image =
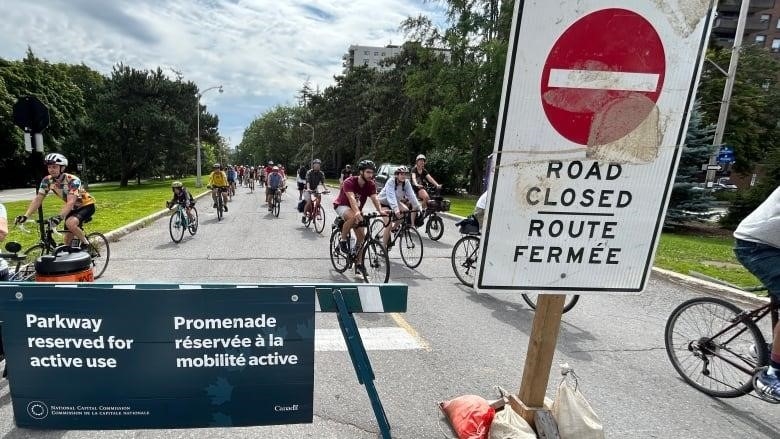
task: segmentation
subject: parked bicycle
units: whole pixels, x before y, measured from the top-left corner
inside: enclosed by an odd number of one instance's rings
[[[35,261],[30,261],[27,255],[20,253],[23,247],[17,242],[12,241],[5,244],[6,253],[0,253],[0,258],[4,259],[8,262],[10,274],[9,275],[8,281],[15,281],[20,282],[33,281],[35,278]]]
[[[417,218],[415,226],[419,227],[425,224],[425,231],[429,238],[434,241],[438,241],[443,236],[444,230],[444,220],[437,214],[440,212],[446,212],[450,210],[450,201],[443,198],[440,188],[433,191],[429,191],[432,195],[428,201],[427,206]]]
[[[481,235],[479,228],[479,224],[475,217],[472,215],[456,223],[459,228],[459,232],[463,235],[456,243],[453,248],[451,255],[451,264],[456,276],[461,283],[469,287],[473,287],[476,273],[479,268],[478,260]],[[535,310],[537,306],[538,293],[521,293],[522,298],[530,308]],[[575,306],[579,299],[579,295],[566,295],[564,306],[562,312],[565,313],[571,310]]]
[[[314,222],[314,228],[317,233],[322,233],[324,229],[326,221],[326,214],[321,202],[322,195],[330,193],[328,190],[320,192],[315,192],[311,204],[310,209],[305,211],[304,215],[306,219],[305,226],[307,228]]]
[[[419,266],[423,257],[423,244],[422,239],[418,231],[413,226],[411,220],[411,212],[403,212],[400,218],[400,224],[396,224],[391,231],[390,238],[387,244],[387,253],[399,242],[399,250],[404,264],[409,268],[413,269]],[[383,237],[385,226],[384,221],[380,218],[376,218],[371,222],[370,233],[376,241],[383,243]],[[390,221],[398,221],[399,219],[392,214]]]
[[[365,282],[374,281],[380,283],[388,283],[390,271],[389,262],[389,257],[386,250],[382,244],[367,233],[365,239],[360,246],[353,245],[354,230],[350,232],[350,237],[347,241],[349,248],[349,252],[344,254],[339,247],[339,242],[341,238],[341,231],[345,221],[338,216],[332,227],[332,232],[330,240],[330,257],[333,267],[337,272],[342,273],[353,267],[356,263],[362,259],[365,270],[361,274]],[[363,215],[363,221],[354,227],[363,227],[368,232],[371,220],[379,216],[376,212]]]
[[[93,232],[85,235],[90,244],[83,244],[75,237],[69,245],[73,247],[80,247],[88,252],[91,258],[93,274],[94,279],[100,278],[106,270],[110,257],[110,249],[108,239],[101,233],[97,232]],[[28,262],[33,264],[41,255],[53,254],[58,247],[62,245],[57,243],[55,239],[55,234],[67,233],[65,230],[60,231],[56,230],[56,223],[50,218],[42,221],[35,221],[44,226],[43,234],[39,242],[27,249],[24,253]],[[80,227],[83,231],[85,225],[91,221],[91,219],[83,221]],[[24,229],[20,224],[19,226],[23,231]]]
[[[184,236],[185,230],[189,232],[192,237],[196,234],[198,227],[198,212],[194,205],[189,209],[194,219],[190,220],[184,205],[177,203],[172,207],[168,201],[166,205],[169,209],[175,206],[175,210],[171,215],[169,222],[169,230],[171,238],[175,243],[181,242]]]
[[[752,310],[744,310],[728,301],[713,297],[699,297],[685,301],[674,309],[668,319],[665,329],[665,345],[668,356],[674,368],[689,385],[710,396],[721,398],[731,398],[751,394],[754,390],[753,378],[758,371],[769,364],[770,348],[758,324],[769,314],[772,328],[777,324],[779,303],[772,295],[769,303]],[[771,403],[779,402],[757,393],[755,397]],[[743,290],[749,292],[766,291],[765,286]]]

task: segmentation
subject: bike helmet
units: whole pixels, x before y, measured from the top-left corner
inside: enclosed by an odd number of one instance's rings
[[[183,188],[183,183],[179,181],[173,181],[171,185],[172,189],[175,188]]]
[[[422,160],[427,161],[426,156],[422,154],[420,154],[416,157],[415,161]]]
[[[273,161],[269,161],[268,164],[270,166],[274,165],[274,162]]]
[[[273,166],[272,170],[275,171],[279,171],[280,168],[277,166]]]
[[[408,168],[406,166],[402,165],[396,169],[394,174],[396,174],[396,175],[401,173],[405,174],[409,172]]]
[[[217,169],[221,168],[221,167],[220,163],[214,163],[213,166],[213,168],[217,168]]]
[[[360,172],[366,169],[370,169],[374,171],[376,171],[376,166],[374,162],[370,160],[362,160],[358,165],[358,171]]]
[[[322,163],[320,159],[315,159],[312,161],[312,165],[319,164],[321,164]]]
[[[68,166],[68,162],[67,158],[63,155],[58,153],[51,153],[46,155],[43,162],[47,165],[51,165],[54,164],[64,166]]]

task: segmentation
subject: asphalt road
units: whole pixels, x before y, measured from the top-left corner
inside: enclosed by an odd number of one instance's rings
[[[494,398],[497,384],[511,391],[518,391],[533,315],[517,294],[478,295],[458,283],[451,270],[449,257],[452,246],[459,236],[451,220],[446,220],[446,232],[442,240],[434,243],[424,237],[425,257],[417,271],[404,268],[395,249],[392,253],[391,280],[409,284],[409,311],[402,315],[366,314],[357,319],[361,328],[396,328],[396,336],[413,342],[400,349],[369,351],[380,395],[396,438],[447,438],[436,402],[463,394],[475,394]],[[777,408],[749,396],[725,401],[711,398],[682,383],[666,357],[663,340],[664,323],[671,310],[682,301],[701,293],[654,276],[644,294],[631,296],[601,295],[584,297],[563,319],[554,364],[568,362],[580,376],[580,388],[601,418],[609,438],[779,438]],[[200,201],[201,227],[197,235],[176,245],[169,239],[167,217],[112,244],[112,258],[104,280],[120,282],[343,282],[355,279],[332,271],[328,254],[328,227],[322,236],[304,228],[294,207],[297,192],[286,196],[279,219],[268,215],[260,194],[241,189],[224,220],[218,223],[209,202]],[[0,436],[7,437],[73,438],[77,437],[136,438],[157,437],[376,438],[378,430],[366,393],[355,377],[348,354],[342,350],[317,349],[315,369],[315,421],[310,425],[222,429],[119,431],[105,432],[24,430],[14,427],[8,383],[0,380]],[[339,327],[334,314],[317,314],[318,335]],[[553,396],[559,379],[556,366],[548,387],[548,396]],[[333,220],[333,209],[327,208],[328,224]]]

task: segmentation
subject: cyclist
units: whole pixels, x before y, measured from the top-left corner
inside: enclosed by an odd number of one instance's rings
[[[254,191],[256,176],[256,169],[253,165],[252,167],[248,168],[246,172],[246,183],[249,187],[252,192]]]
[[[430,197],[425,188],[425,184],[428,183],[432,185],[437,189],[441,189],[442,186],[436,182],[436,181],[430,174],[425,167],[426,159],[425,155],[420,154],[416,157],[415,164],[412,170],[412,185],[418,197],[422,202],[423,208],[427,208],[427,203]]]
[[[487,204],[487,191],[485,191],[479,198],[476,204],[473,214],[476,220],[477,220],[481,229],[482,226],[485,212]]]
[[[347,241],[352,228],[363,220],[362,213],[366,200],[370,198],[377,212],[381,212],[381,206],[378,200],[376,186],[374,182],[376,167],[373,161],[363,160],[358,165],[358,175],[347,178],[343,183],[337,197],[334,201],[334,208],[338,216],[344,220],[338,249],[345,254],[349,254],[349,247]],[[364,228],[356,228],[357,242],[357,249],[361,246],[365,236]],[[366,271],[362,260],[358,260],[355,266],[356,271],[366,276]]]
[[[297,185],[299,192],[299,200],[303,199],[303,194],[306,187],[306,182],[307,170],[305,165],[301,164],[297,171]]]
[[[234,193],[236,189],[236,185],[237,173],[234,167],[235,166],[229,165],[228,168],[227,174],[228,184]]]
[[[30,204],[25,214],[16,217],[16,224],[24,223],[28,218],[42,203],[47,194],[52,191],[64,201],[64,205],[57,216],[50,219],[55,226],[60,223],[64,217],[66,227],[65,242],[69,244],[75,235],[85,248],[89,243],[80,225],[90,220],[96,211],[95,200],[82,186],[81,180],[76,176],[64,172],[68,165],[68,160],[64,155],[57,153],[50,153],[43,158],[49,174],[42,179],[35,197]]]
[[[342,169],[341,174],[339,182],[341,184],[343,184],[344,180],[352,176],[352,169],[350,164],[347,164],[343,170]]]
[[[306,172],[304,179],[304,185],[303,198],[306,202],[304,209],[304,214],[302,218],[302,223],[306,224],[306,213],[310,211],[312,204],[312,197],[316,195],[317,188],[321,185],[325,186],[325,176],[321,169],[321,160],[316,159],[312,161],[310,170]],[[303,164],[300,168],[304,168]]]
[[[213,208],[217,208],[217,196],[219,196],[220,192],[223,200],[223,207],[225,212],[228,212],[227,201],[227,196],[228,180],[226,174],[221,170],[221,166],[218,162],[213,165],[213,172],[210,174],[207,187],[212,189]]]
[[[185,209],[190,222],[194,222],[194,217],[192,213],[192,208],[195,204],[195,201],[191,194],[184,188],[183,183],[179,181],[174,181],[171,186],[173,194],[172,200],[166,202],[166,206],[170,209],[178,205],[182,205]]]
[[[261,185],[267,183],[267,179],[268,177],[271,173],[273,169],[274,163],[273,161],[269,161],[267,165],[264,167],[262,177]]]
[[[395,229],[399,224],[402,212],[408,212],[412,208],[411,221],[413,225],[416,217],[416,212],[420,210],[420,204],[417,199],[411,184],[406,177],[409,171],[407,167],[402,165],[395,170],[394,176],[388,179],[378,196],[379,201],[383,208],[384,213],[393,212],[394,218],[390,218],[384,219],[385,227],[383,241],[386,248],[390,238],[391,229]]]
[[[272,206],[271,202],[273,196],[276,191],[283,188],[283,178],[281,174],[278,166],[273,166],[270,172],[267,177],[266,192],[266,204],[269,206],[267,210],[272,211]]]
[[[766,286],[770,294],[780,299],[780,185],[766,200],[740,223],[734,233],[736,240],[734,251],[738,260]],[[756,391],[780,402],[780,325],[776,325],[773,329],[773,340],[769,366],[756,374],[753,381]]]
[[[247,167],[243,165],[239,165],[238,168],[238,182],[239,186],[246,186],[246,182],[244,178],[245,172]]]

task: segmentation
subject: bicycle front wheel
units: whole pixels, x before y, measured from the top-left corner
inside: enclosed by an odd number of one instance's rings
[[[366,282],[388,283],[390,274],[389,257],[383,245],[376,241],[367,239],[363,246],[363,265],[365,266],[368,277],[363,276]]]
[[[320,204],[317,209],[314,213],[314,228],[316,232],[321,234],[324,230],[326,222],[325,210]]]
[[[478,267],[478,256],[480,240],[477,236],[469,235],[465,235],[457,242],[453,248],[451,256],[451,264],[456,276],[460,282],[469,287],[473,287],[476,271]]]
[[[279,216],[280,211],[281,207],[280,208],[281,202],[281,196],[277,194],[274,198],[274,202],[273,211],[274,216],[278,218]]]
[[[27,249],[23,254],[26,258],[18,264],[17,274],[15,276],[15,280],[34,280],[35,276],[35,263],[37,259],[44,255],[49,253],[44,245],[39,243]]]
[[[423,244],[422,239],[418,231],[411,227],[404,227],[400,233],[399,240],[400,241],[399,248],[402,259],[408,268],[413,269],[419,266],[423,257]]]
[[[217,208],[217,218],[220,222],[223,216],[223,203],[221,195],[222,194],[218,195]]]
[[[102,233],[94,232],[86,236],[89,242],[88,251],[91,257],[92,261],[93,275],[95,279],[100,278],[104,273],[107,267],[110,257],[110,252],[109,243],[106,237]]]
[[[193,217],[192,221],[190,221],[188,228],[188,230],[191,236],[194,236],[197,232],[199,224],[199,220],[198,213],[195,207],[194,206],[191,208],[191,212]]]
[[[171,238],[174,243],[179,243],[183,239],[184,233],[184,225],[182,222],[182,216],[179,210],[175,210],[170,217],[169,224],[169,230]]]
[[[753,390],[752,376],[756,369],[768,364],[768,353],[765,340],[761,332],[752,320],[737,318],[744,311],[735,305],[719,298],[701,297],[685,301],[672,311],[665,328],[665,344],[667,353],[674,368],[687,383],[696,389],[708,395],[721,398],[729,398],[742,396]]]
[[[330,257],[333,267],[338,273],[342,273],[346,271],[349,265],[348,255],[344,254],[339,248],[339,243],[341,235],[341,231],[335,228],[331,235],[330,242]]]
[[[565,300],[563,309],[561,313],[565,313],[569,311],[575,306],[579,299],[579,295],[567,295]],[[537,305],[538,298],[538,294],[534,293],[522,293],[522,297],[529,307],[535,310]]]
[[[432,241],[438,241],[443,236],[444,230],[444,223],[442,218],[434,214],[430,216],[426,224],[426,233]]]

